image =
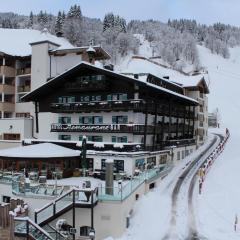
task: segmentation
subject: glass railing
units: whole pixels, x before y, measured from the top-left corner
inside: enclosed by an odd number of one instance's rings
[[[39,226],[33,222],[27,217],[23,218],[15,218],[14,221],[15,225],[14,226],[14,235],[17,236],[21,237],[25,237],[28,239],[45,240],[53,240],[56,238],[52,238],[49,233],[48,233],[43,229]]]
[[[152,179],[166,175],[172,169],[172,165],[164,165],[166,166],[162,166],[144,171],[137,176],[132,177],[126,184],[119,184],[118,187],[108,188],[104,186],[102,186],[98,187],[99,193],[99,198],[100,200],[113,201],[121,201],[127,198],[133,192],[143,183],[146,181],[151,181]],[[111,192],[111,194],[107,194],[107,192]]]
[[[60,240],[66,240],[66,237],[64,236],[54,228],[50,225],[48,225],[48,224],[43,227],[43,228],[53,239]]]
[[[36,210],[35,215],[35,222],[39,224],[45,221],[54,216],[55,212],[54,206],[55,207],[53,202],[52,202],[48,204],[39,210]]]
[[[74,205],[87,206],[86,205],[90,205],[86,207],[92,207],[97,203],[98,199],[98,190],[97,188],[93,189],[78,189],[74,188],[47,205],[42,208],[35,211],[35,221],[37,224],[41,224],[46,223],[51,219],[53,219],[57,214],[61,214],[65,211],[67,211],[73,207]]]
[[[61,197],[56,200],[55,203],[55,211],[56,213],[60,212],[66,208],[72,205],[74,200],[74,191],[71,190],[69,193],[67,193]]]

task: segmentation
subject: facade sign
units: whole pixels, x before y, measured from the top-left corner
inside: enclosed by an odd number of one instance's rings
[[[88,125],[70,124],[52,124],[51,129],[51,131],[60,131],[73,132],[90,131],[118,131],[120,130],[120,126],[119,124],[103,125]]]

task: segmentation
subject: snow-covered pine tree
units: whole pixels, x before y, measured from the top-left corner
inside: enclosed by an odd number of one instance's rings
[[[71,43],[75,45],[80,45],[82,32],[82,15],[81,11],[80,6],[76,5],[72,6],[71,6],[63,25],[63,30],[64,36],[68,38]]]
[[[103,22],[103,31],[104,33],[107,29],[112,28],[115,26],[115,17],[113,13],[109,13],[105,15]]]
[[[58,35],[62,35],[63,33],[63,17],[61,11],[60,12],[59,10],[58,15],[56,19],[55,26],[55,33],[58,37]]]

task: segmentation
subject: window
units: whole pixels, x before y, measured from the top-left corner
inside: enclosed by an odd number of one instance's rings
[[[96,142],[103,142],[103,136],[85,136],[87,137],[87,141]],[[79,141],[82,141],[83,140],[83,136],[81,134],[79,137]]]
[[[99,81],[103,80],[104,78],[104,76],[102,75],[96,75],[96,80]]]
[[[109,101],[113,100],[111,101],[114,101],[121,100],[119,101],[123,100],[123,101],[128,99],[128,98],[127,94],[123,93],[114,93],[116,94],[111,94],[107,95],[107,100]]]
[[[59,135],[59,140],[67,140],[65,141],[71,140],[71,135]]]
[[[127,137],[127,136],[118,137],[116,136],[112,136],[112,142],[115,143],[127,143],[128,142]]]
[[[120,171],[124,171],[124,160],[114,160],[114,168],[118,173]]]
[[[20,134],[16,134],[4,133],[3,136],[3,140],[20,140]]]
[[[94,119],[94,123],[97,124],[102,124],[103,122],[103,117],[101,116],[95,116]]]
[[[115,124],[127,124],[128,122],[128,116],[112,116],[112,123]]]
[[[74,100],[76,100],[74,96],[62,96],[58,98],[58,103],[72,103],[76,101]]]
[[[99,95],[97,96],[95,96],[95,100],[97,101],[101,101],[101,96]]]
[[[147,162],[149,166],[155,166],[156,164],[156,157],[149,157],[148,159],[147,157]]]
[[[106,169],[106,162],[105,164],[106,160],[107,159],[101,159],[101,169],[104,170]]]
[[[135,166],[138,167],[143,166],[145,162],[144,158],[142,159],[136,159],[135,162]]]
[[[103,137],[101,136],[87,136],[88,141],[97,142],[102,142],[103,141]]]
[[[83,117],[79,117],[79,123],[82,124],[102,124],[103,122],[103,117],[101,116],[81,116]]]
[[[71,117],[59,117],[58,122],[61,124],[71,124]]]
[[[16,113],[16,118],[30,118],[30,113]]]
[[[162,164],[166,164],[167,162],[167,155],[162,155],[161,154],[159,163]]]
[[[122,101],[127,100],[127,94],[119,94],[119,100],[124,100]]]

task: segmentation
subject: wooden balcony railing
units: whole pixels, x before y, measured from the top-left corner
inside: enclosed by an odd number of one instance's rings
[[[14,95],[12,94],[15,94],[15,86],[14,85],[0,84],[0,93],[10,94]]]
[[[20,68],[22,69],[17,69],[17,75],[24,75],[31,74],[31,68]]]
[[[4,66],[0,66],[0,71],[1,75],[5,75],[7,77],[15,77],[15,75],[16,71],[14,67]]]
[[[140,100],[135,100],[113,101],[100,101],[84,102],[62,103],[52,103],[50,107],[52,112],[57,113],[72,113],[77,112],[75,113],[88,112],[99,112],[103,111],[107,112],[114,111],[128,111],[132,110],[136,112],[146,112],[153,114],[157,113],[159,115],[169,116],[169,109],[167,105],[161,104],[158,105],[157,108],[151,103],[147,103],[143,100],[138,99]],[[184,112],[176,109],[172,109],[171,115],[175,117],[179,117],[183,118],[184,116]],[[190,112],[186,111],[185,115],[186,117],[190,116],[192,119],[194,116],[194,112],[192,111]]]
[[[11,102],[0,102],[0,111],[13,112],[14,112],[15,108],[15,104]]]

